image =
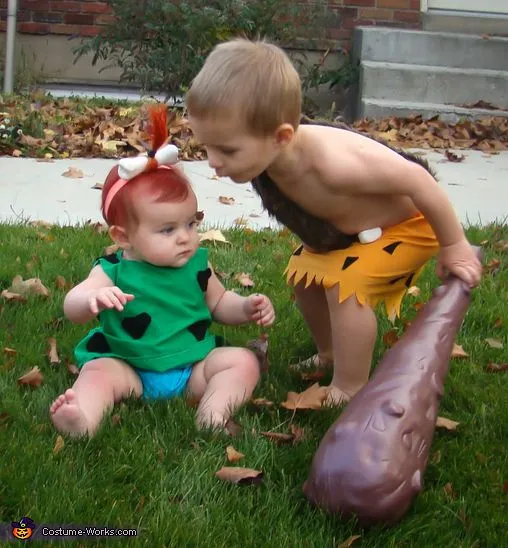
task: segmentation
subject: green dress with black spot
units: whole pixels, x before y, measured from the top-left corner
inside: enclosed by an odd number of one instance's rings
[[[217,344],[216,337],[208,331],[212,318],[205,300],[205,294],[211,271],[208,266],[208,251],[200,247],[193,257],[183,266],[178,268],[157,266],[144,262],[123,259],[122,251],[97,259],[95,265],[99,264],[112,282],[124,292],[133,294],[135,298],[126,304],[122,312],[112,309],[103,310],[99,315],[100,326],[90,331],[78,344],[75,350],[75,355],[79,368],[91,360],[101,357],[114,357],[122,359],[133,367],[149,371],[164,372],[189,365],[203,359]]]

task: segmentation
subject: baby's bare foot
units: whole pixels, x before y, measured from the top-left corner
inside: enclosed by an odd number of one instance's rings
[[[79,406],[75,392],[69,388],[65,393],[61,395],[54,401],[50,407],[51,418],[57,430],[69,434],[73,437],[85,436],[88,432],[88,420]]]
[[[349,402],[351,398],[351,396],[334,385],[330,385],[328,388],[328,393],[326,398],[323,403],[323,406],[333,407],[337,407],[342,406]]]
[[[319,354],[315,354],[308,358],[296,363],[290,365],[289,368],[294,371],[306,371],[312,369],[316,369],[333,368],[333,360],[328,358],[320,357]]]

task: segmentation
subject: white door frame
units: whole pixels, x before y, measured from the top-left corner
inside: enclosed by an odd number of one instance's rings
[[[450,9],[451,12],[458,11],[464,14],[469,12],[470,13],[477,13],[492,14],[494,17],[496,13],[497,14],[501,15],[505,13],[505,9],[501,9],[498,11],[492,11],[481,9],[480,5],[478,11],[472,11],[470,6],[464,10],[460,10],[457,8]],[[420,12],[429,12],[429,0],[420,0]],[[498,4],[497,0],[495,3]],[[481,4],[479,1],[478,4]],[[486,3],[488,4],[488,0]],[[470,2],[467,3],[470,4]]]

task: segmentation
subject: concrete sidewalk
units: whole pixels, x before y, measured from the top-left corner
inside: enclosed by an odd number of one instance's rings
[[[107,173],[117,160],[87,159],[57,160],[53,162],[39,162],[34,159],[0,157],[0,222],[13,222],[25,220],[41,220],[64,225],[80,223],[89,220],[102,221],[99,207],[100,201],[100,191],[92,188],[95,184],[103,182]],[[464,154],[465,160],[459,163],[449,162],[441,151],[415,150],[423,155],[437,172],[439,181],[449,196],[461,221],[466,225],[483,225],[496,221],[508,223],[508,152],[490,155],[477,151],[455,151],[459,155]],[[261,203],[250,184],[238,185],[226,178],[216,179],[205,161],[179,163],[190,179],[198,198],[198,207],[205,212],[205,226],[224,228],[234,225],[235,220],[243,217],[249,227],[255,229],[278,226],[262,209]],[[81,169],[85,177],[78,179],[61,176],[70,167]],[[234,199],[233,205],[225,205],[218,200],[220,196]]]

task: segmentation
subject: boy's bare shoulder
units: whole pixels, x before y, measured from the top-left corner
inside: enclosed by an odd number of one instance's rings
[[[384,172],[390,172],[404,169],[409,163],[392,149],[368,137],[346,129],[314,125],[304,126],[308,152],[312,159],[313,166],[323,185],[344,188],[351,186],[358,188],[363,182],[367,182]]]

